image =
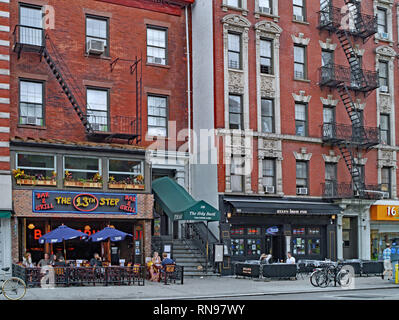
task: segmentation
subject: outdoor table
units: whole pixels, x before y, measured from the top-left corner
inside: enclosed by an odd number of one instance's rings
[[[278,263],[275,263],[271,264],[264,264],[262,268],[262,273],[263,277],[268,278],[292,278],[296,277],[297,272],[297,268],[296,264]]]

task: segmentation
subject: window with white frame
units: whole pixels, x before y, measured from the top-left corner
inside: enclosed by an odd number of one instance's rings
[[[274,0],[259,0],[259,12],[267,14],[273,14],[273,10],[272,1]]]
[[[306,161],[297,161],[296,164],[296,180],[297,194],[308,194],[308,162]],[[303,190],[298,190],[301,189]]]
[[[231,181],[231,190],[234,192],[243,192],[244,190],[244,186],[245,182],[244,181],[245,177],[244,172],[245,174],[245,156],[233,156],[231,159],[230,175]]]
[[[299,136],[307,136],[307,105],[305,104],[296,103],[295,106],[295,119],[296,135]]]
[[[389,38],[388,30],[387,15],[387,9],[383,8],[377,8],[377,26],[378,34],[381,39],[385,39],[388,40]]]
[[[99,158],[90,157],[72,156],[64,156],[64,177],[75,181],[80,180],[89,180],[93,179],[97,175],[101,175],[101,163]]]
[[[95,131],[101,131],[106,132],[110,130],[108,123],[109,107],[109,93],[107,89],[87,88],[87,114],[88,120],[92,126]]]
[[[228,33],[228,67],[231,69],[241,69],[241,36],[240,34],[232,33]]]
[[[381,190],[384,192],[388,193],[388,198],[391,198],[391,167],[385,167],[381,168]]]
[[[263,159],[262,162],[262,174],[263,186],[265,187],[265,191],[268,193],[275,193],[276,170],[276,160],[274,159]]]
[[[159,136],[166,137],[168,128],[167,125],[167,118],[168,112],[167,107],[168,101],[167,97],[163,96],[148,95],[148,115],[147,119],[148,123],[148,136]]]
[[[388,114],[381,114],[380,117],[380,138],[381,144],[386,145],[390,145],[390,115]]]
[[[38,180],[45,180],[49,179],[54,178],[56,170],[56,157],[52,155],[36,154],[20,153],[16,153],[16,169],[23,171],[25,175],[31,176]]]
[[[233,7],[241,8],[242,6],[242,0],[227,0],[227,5]]]
[[[139,183],[140,184],[144,183],[143,164],[144,162],[137,160],[108,159],[108,166],[109,182],[121,183],[130,184],[135,184]]]
[[[380,87],[379,88],[381,92],[385,92],[388,93],[389,91],[389,66],[387,61],[379,61],[378,75],[379,79],[379,83]]]
[[[272,55],[273,41],[271,40],[265,39],[261,39],[260,42],[260,69],[261,73],[266,74],[273,74],[273,53]]]
[[[167,65],[168,61],[167,60],[167,29],[158,27],[147,27],[147,62],[162,65]]]
[[[44,86],[43,82],[34,81],[26,80],[20,80],[20,88],[19,111],[19,124],[40,126],[44,126],[44,98],[43,96]]]
[[[42,7],[24,4],[20,4],[20,12],[19,25],[20,23],[19,32],[19,42],[23,44],[31,45],[36,46],[43,46],[43,18]]]
[[[104,48],[104,53],[109,56],[109,32],[108,28],[109,23],[107,18],[98,17],[94,16],[86,16],[86,51],[95,46],[97,48],[94,44],[94,40],[101,43],[102,41]]]
[[[243,128],[243,114],[242,101],[242,97],[243,96],[239,95],[230,94],[229,97],[229,128],[232,129],[237,129],[242,130]]]
[[[307,77],[306,53],[306,47],[304,46],[294,45],[294,78],[297,79],[306,79]]]
[[[274,103],[273,99],[266,98],[262,98],[261,101],[261,116],[262,132],[267,133],[273,133],[274,131]]]
[[[306,21],[306,9],[305,4],[306,6],[306,0],[293,0],[293,17],[294,21],[299,21],[303,22]]]

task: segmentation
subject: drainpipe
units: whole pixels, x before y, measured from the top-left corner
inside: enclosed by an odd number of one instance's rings
[[[187,67],[187,93],[188,115],[188,151],[189,155],[188,166],[188,191],[191,195],[191,138],[191,80],[190,63],[191,65],[190,58],[190,45],[189,36],[188,13],[188,5],[186,5],[185,7],[185,11],[186,37],[186,45]]]

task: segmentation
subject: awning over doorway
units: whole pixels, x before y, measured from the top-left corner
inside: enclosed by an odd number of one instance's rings
[[[342,209],[338,205],[320,202],[285,200],[287,199],[251,199],[229,198],[226,197],[224,200],[229,203],[236,211],[236,213],[247,214],[267,214],[298,215],[332,215],[341,213]]]
[[[10,218],[11,216],[11,211],[0,211],[0,218]]]
[[[152,181],[152,189],[154,193],[155,199],[160,205],[165,212],[172,221],[181,220],[218,221],[220,220],[220,212],[212,206],[203,200],[197,201],[181,186],[171,178],[167,177],[163,177]]]

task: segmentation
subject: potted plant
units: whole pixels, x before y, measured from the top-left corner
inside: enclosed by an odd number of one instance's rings
[[[144,177],[141,175],[139,175],[134,178],[129,177],[125,179],[118,181],[117,182],[113,176],[109,176],[108,187],[111,189],[119,189],[140,190],[144,190],[145,188],[144,181]]]
[[[67,187],[91,188],[102,188],[102,178],[100,174],[98,173],[95,174],[92,179],[77,179],[79,180],[74,179],[72,175],[69,171],[65,171],[64,182],[64,186]]]
[[[51,176],[46,176],[42,174],[29,175],[24,172],[25,171],[20,169],[11,170],[17,184],[20,185],[37,185],[52,186],[56,186],[57,184],[56,177],[57,175],[55,171],[53,171]]]

